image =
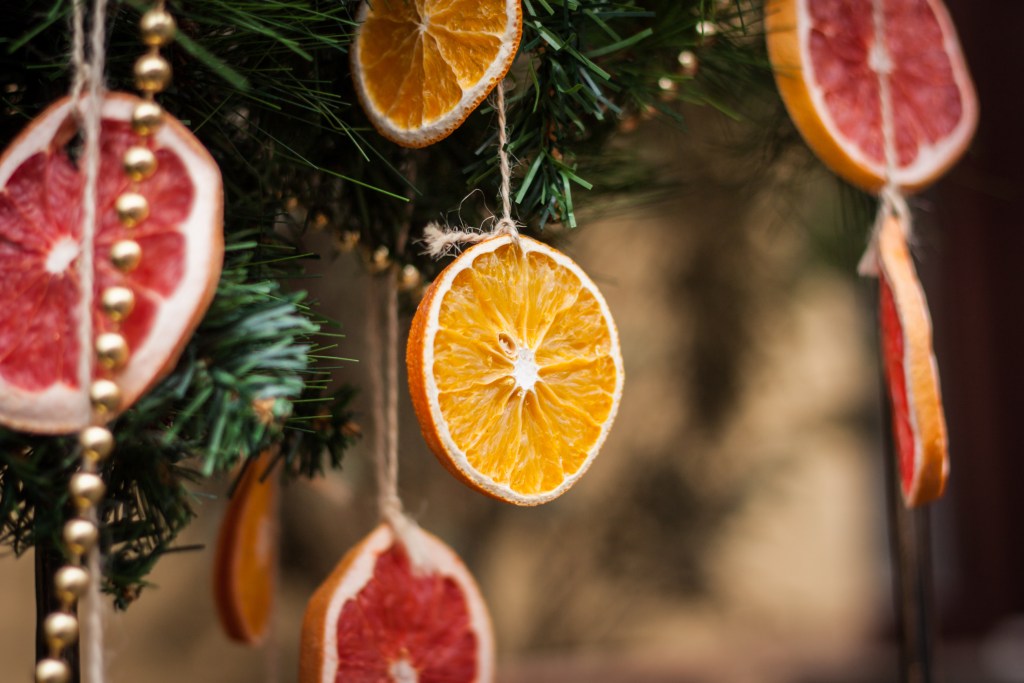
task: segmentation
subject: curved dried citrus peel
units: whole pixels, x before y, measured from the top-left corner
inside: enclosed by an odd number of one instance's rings
[[[891,104],[895,160],[890,179],[906,193],[927,186],[956,162],[968,146],[978,122],[977,97],[949,14],[941,0],[877,0],[881,13],[874,15],[876,0],[768,0],[765,9],[767,47],[778,87],[792,119],[808,144],[828,167],[851,183],[875,193],[885,185],[888,177],[883,127],[882,96],[888,91]],[[875,41],[877,19],[883,27],[884,51]]]
[[[273,613],[278,557],[277,503],[280,485],[276,473],[267,474],[274,458],[272,452],[266,451],[249,464],[235,489],[220,527],[214,563],[214,595],[218,616],[227,635],[234,640],[247,644],[262,643],[269,632]]]
[[[439,460],[460,480],[483,493],[521,506],[547,502],[568,490],[589,467],[608,434],[620,400],[624,375],[617,332],[608,307],[596,286],[572,260],[556,250],[526,237],[500,236],[471,247],[451,263],[435,280],[415,313],[407,348],[407,363],[412,401],[425,439]]]
[[[519,0],[375,0],[361,5],[357,18],[360,24],[352,49],[352,73],[360,100],[373,125],[385,137],[406,147],[423,147],[443,139],[453,132],[503,78],[514,60],[522,33],[522,12]]]
[[[414,547],[409,552],[396,537],[390,526],[383,524],[350,551],[312,597],[305,613],[301,639],[299,683],[335,683],[339,681],[410,681],[458,683],[490,683],[494,677],[494,640],[487,608],[473,578],[454,552],[436,537],[411,525],[405,533]]]
[[[77,376],[80,353],[94,354],[92,349],[79,348],[78,316],[92,315],[94,335],[116,330],[126,338],[131,354],[126,366],[110,375],[93,362],[93,376],[114,378],[122,393],[122,411],[171,369],[214,294],[220,271],[223,251],[221,178],[216,162],[188,130],[169,115],[156,135],[144,139],[132,132],[129,122],[138,97],[116,93],[107,95],[102,104],[101,165],[98,186],[98,227],[95,239],[94,310],[83,312],[77,265],[81,227],[81,174],[64,148],[76,132],[69,99],[64,98],[45,110],[10,144],[0,159],[0,304],[0,424],[21,430],[43,433],[68,433],[89,425],[91,418],[89,399]],[[101,292],[112,285],[130,288],[135,296],[134,310],[116,329],[99,308]],[[157,169],[150,178],[137,183],[128,180],[121,166],[124,153],[132,145],[149,145],[156,155]],[[130,231],[119,223],[114,206],[115,198],[128,189],[148,199],[149,217]],[[111,265],[111,245],[126,238],[141,244],[142,258],[136,269],[124,274]]]
[[[881,334],[886,378],[892,409],[894,435],[902,493],[907,506],[916,506],[936,499],[943,494],[949,470],[946,426],[940,391],[937,365],[932,348],[932,330],[926,299],[916,274],[911,256],[907,248],[904,228],[896,218],[886,218],[878,235],[878,244]]]

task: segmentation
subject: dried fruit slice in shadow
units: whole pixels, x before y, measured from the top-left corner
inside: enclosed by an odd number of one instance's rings
[[[299,683],[375,682],[384,683],[489,683],[494,678],[494,642],[487,608],[473,578],[454,552],[434,536],[413,526],[406,533],[410,546],[405,548],[388,525],[381,525],[349,552],[311,598],[304,618],[301,641]]]
[[[456,129],[502,79],[514,60],[523,30],[520,0],[377,0],[361,5],[357,18],[360,24],[352,49],[352,73],[360,100],[372,123],[382,135],[399,144],[410,147],[422,147],[443,139]]]
[[[881,337],[886,379],[892,408],[893,429],[902,491],[905,503],[911,507],[937,499],[943,493],[949,470],[946,427],[936,361],[933,353],[931,323],[925,296],[917,277],[907,245],[903,225],[895,218],[886,218],[878,237],[878,245]]]
[[[544,244],[525,237],[498,236],[470,248],[451,263],[434,281],[415,314],[406,351],[411,398],[425,439],[439,460],[458,478],[483,493],[519,505],[537,505],[561,495],[578,480],[594,460],[610,429],[620,400],[624,375],[617,332],[608,307],[596,286],[573,260]]]
[[[968,146],[977,124],[978,106],[975,91],[949,14],[941,0],[768,0],[765,11],[768,51],[781,95],[792,118],[806,141],[827,166],[851,183],[875,192],[887,183],[887,156],[884,130],[891,130],[892,182],[907,192],[927,186],[954,164]]]
[[[76,133],[69,99],[60,100],[37,117],[8,147],[0,159],[0,337],[0,424],[16,429],[44,433],[69,433],[90,424],[90,401],[78,375],[81,354],[88,354],[93,376],[114,378],[122,393],[122,411],[172,368],[213,296],[220,273],[223,250],[221,177],[213,158],[186,128],[168,115],[156,135],[143,137],[134,133],[129,120],[139,98],[117,93],[107,95],[102,104],[101,160],[94,256],[92,310],[85,310],[80,265],[83,177],[68,144]],[[111,374],[95,362],[93,348],[80,348],[79,321],[91,315],[94,339],[103,333],[117,331],[126,339],[130,355],[125,365]],[[145,146],[155,160],[155,170],[143,180],[130,180],[121,166],[127,150]],[[126,192],[140,196],[149,211],[132,229],[121,223],[114,202]],[[135,304],[123,322],[115,323],[100,311],[105,292],[128,291]],[[133,250],[117,251],[132,242]]]
[[[214,564],[214,595],[219,619],[228,636],[237,641],[248,644],[257,644],[264,641],[270,630],[274,601],[279,552],[277,514],[280,483],[277,474],[267,472],[274,459],[272,452],[266,451],[248,465],[233,493],[220,528]]]

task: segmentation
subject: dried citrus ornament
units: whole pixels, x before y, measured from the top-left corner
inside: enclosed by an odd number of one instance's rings
[[[382,524],[346,555],[312,597],[305,613],[301,639],[299,683],[335,683],[339,681],[366,681],[472,683],[490,683],[494,677],[494,640],[488,611],[473,578],[455,553],[437,538],[413,525],[405,527],[402,536],[408,543],[408,548],[388,524]]]
[[[155,105],[154,132],[139,133],[136,113],[151,105],[129,94],[106,94],[101,101],[100,162],[91,297],[83,296],[79,263],[82,226],[82,175],[68,148],[78,130],[70,98],[62,99],[43,112],[12,142],[0,159],[0,334],[0,425],[39,433],[67,433],[87,427],[95,417],[106,421],[116,416],[172,368],[214,294],[220,272],[223,251],[221,178],[216,162],[188,130]],[[83,353],[89,356],[94,380],[91,401],[101,410],[91,411],[89,392],[80,386],[79,363]],[[78,333],[82,316],[91,316],[95,348],[82,348]]]
[[[956,162],[969,144],[977,124],[978,108],[976,95],[951,19],[941,0],[768,0],[765,11],[768,51],[780,92],[791,117],[808,144],[827,166],[851,183],[875,193],[888,183],[907,193],[927,186]]]
[[[926,300],[916,274],[912,258],[906,244],[905,227],[897,217],[888,217],[877,234],[877,251],[880,299],[880,323],[886,380],[891,403],[898,469],[904,501],[909,506],[916,506],[939,498],[944,490],[949,470],[947,436],[936,362],[932,347],[932,328]]]
[[[561,495],[578,480],[595,458],[611,427],[620,400],[624,374],[617,332],[605,299],[579,266],[559,251],[524,236],[500,235],[467,249],[437,277],[419,306],[412,324],[406,356],[411,397],[424,437],[436,456],[454,475],[473,488],[509,503],[534,506]]]
[[[268,471],[274,460],[273,451],[266,451],[248,465],[233,493],[220,528],[214,564],[214,592],[218,615],[225,632],[234,640],[248,644],[257,644],[264,641],[269,632],[272,619],[278,560],[277,504],[280,486],[279,477]]]
[[[407,147],[424,147],[445,138],[455,130],[501,80],[514,60],[522,33],[522,12],[520,0],[375,0],[372,4],[364,1],[357,16],[360,25],[352,49],[352,73],[360,100],[372,123],[381,134],[394,142]]]

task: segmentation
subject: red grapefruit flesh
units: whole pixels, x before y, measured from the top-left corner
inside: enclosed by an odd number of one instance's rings
[[[906,192],[927,186],[954,164],[968,146],[977,124],[978,108],[976,95],[951,19],[941,0],[768,0],[765,11],[768,50],[782,97],[790,114],[808,144],[832,170],[850,182],[874,192],[885,186],[887,178]]]
[[[911,507],[935,500],[943,494],[949,470],[946,428],[936,361],[932,349],[931,324],[925,295],[917,278],[912,259],[906,245],[904,228],[896,218],[887,218],[878,236],[880,311],[880,322],[885,373],[891,405],[898,471],[905,503]]]
[[[138,99],[126,94],[108,94],[102,104],[101,167],[98,185],[98,225],[95,237],[93,310],[85,311],[79,268],[83,175],[65,148],[75,131],[70,100],[65,98],[46,109],[10,144],[0,159],[0,316],[0,424],[20,430],[44,433],[69,433],[88,425],[92,418],[87,391],[78,377],[80,354],[89,353],[92,378],[109,377],[121,387],[123,410],[171,369],[214,293],[220,272],[223,251],[221,178],[215,161],[189,131],[169,115],[155,136],[144,138],[133,133],[129,121]],[[111,374],[94,361],[92,349],[81,349],[78,330],[81,318],[91,315],[93,336],[109,331],[124,335],[131,354],[126,366]],[[158,166],[152,177],[132,183],[122,169],[123,154],[132,145],[148,146],[155,154]],[[135,307],[123,322],[115,324],[98,308],[102,291],[111,286],[126,287],[134,292]],[[117,197],[129,190],[147,198],[150,215],[132,230],[122,227],[113,205]],[[119,240],[133,240],[141,246],[142,258],[136,269],[124,274],[111,264],[111,246]]]
[[[214,593],[219,619],[228,636],[238,642],[255,645],[264,641],[269,633],[272,620],[278,561],[277,503],[280,485],[278,477],[267,472],[273,461],[273,452],[266,451],[250,464],[236,487],[221,525],[215,556]]]
[[[388,525],[382,525],[348,553],[310,601],[303,624],[299,683],[486,683],[494,679],[494,645],[489,616],[474,579],[451,549],[437,538],[413,526],[407,534],[411,547],[405,548]]]

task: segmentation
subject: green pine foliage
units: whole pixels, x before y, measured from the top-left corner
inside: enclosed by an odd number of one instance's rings
[[[279,465],[292,475],[314,476],[341,465],[344,449],[354,437],[347,406],[353,389],[338,387],[334,376],[345,341],[297,285],[308,255],[296,247],[306,230],[332,230],[338,235],[358,235],[363,251],[386,248],[396,264],[415,264],[429,276],[438,266],[420,255],[414,239],[427,221],[450,218],[478,226],[495,202],[497,181],[493,111],[486,104],[448,139],[424,150],[404,150],[382,139],[370,128],[353,92],[348,52],[358,3],[350,0],[171,0],[169,7],[179,22],[179,41],[167,52],[175,72],[173,86],[159,98],[166,108],[189,126],[217,159],[225,178],[227,255],[224,274],[208,314],[173,372],[112,425],[119,446],[103,472],[109,490],[102,510],[107,589],[122,608],[135,598],[158,557],[175,549],[175,537],[197,512],[190,486],[268,448],[279,448]],[[514,210],[518,219],[535,231],[557,222],[574,228],[582,196],[650,181],[641,172],[624,181],[621,168],[635,166],[627,152],[610,144],[614,133],[637,117],[657,115],[681,122],[678,102],[710,104],[729,112],[730,98],[769,74],[755,34],[756,10],[749,2],[696,0],[523,0],[524,30],[520,53],[509,79],[509,151],[516,160]],[[0,142],[10,141],[35,114],[67,91],[70,0],[24,0],[6,8],[0,35]],[[44,438],[0,429],[0,541],[20,554],[37,543],[55,546],[68,511],[66,483],[78,460],[72,438]],[[142,51],[135,29],[146,0],[110,0],[108,79],[111,89],[131,90],[131,64]],[[677,55],[692,50],[701,65],[696,75],[682,71]]]

